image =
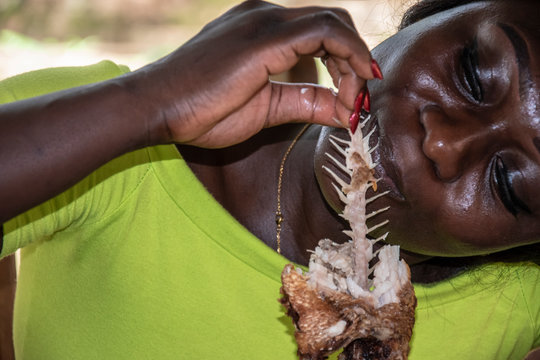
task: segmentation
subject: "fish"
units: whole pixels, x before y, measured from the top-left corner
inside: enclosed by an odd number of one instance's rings
[[[387,193],[383,192],[367,197],[368,188],[377,189],[377,181],[371,154],[375,147],[370,148],[369,141],[376,128],[364,135],[362,131],[372,116],[363,111],[358,129],[348,130],[349,139],[343,139],[332,135],[329,140],[334,148],[344,157],[344,162],[327,153],[330,160],[340,169],[348,175],[349,181],[344,180],[328,167],[323,167],[333,179],[333,185],[344,205],[344,209],[341,215],[351,226],[345,233],[350,240],[339,244],[329,239],[321,239],[315,249],[311,251],[309,270],[305,271],[293,264],[287,264],[283,269],[281,275],[280,301],[294,325],[299,360],[321,360],[340,350],[338,360],[404,360],[408,358],[409,346],[415,319],[416,298],[411,280],[410,268],[400,256],[400,246],[384,243],[389,233],[373,238],[368,235],[376,229],[384,227],[389,221],[385,220],[369,228],[366,221],[382,213],[389,207],[367,213],[366,205]],[[381,246],[375,250],[377,242]]]

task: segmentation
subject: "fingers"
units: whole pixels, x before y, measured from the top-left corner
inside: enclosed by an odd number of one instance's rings
[[[275,37],[285,37],[279,41],[283,44],[278,47],[287,56],[297,57],[303,55],[323,56],[334,61],[341,72],[346,72],[350,69],[364,79],[372,79],[373,75],[370,65],[371,55],[367,46],[359,36],[354,27],[350,23],[350,18],[346,21],[341,17],[345,16],[341,12],[337,13],[330,9],[324,9],[314,13],[312,12],[288,21],[278,28]],[[281,12],[285,12],[289,9],[281,9]],[[312,8],[306,8],[306,12]],[[278,69],[282,71],[287,69]]]
[[[357,33],[350,15],[344,9],[315,7],[287,8],[256,0],[250,0],[239,5],[228,13],[237,18],[230,19],[229,24],[244,24],[240,27],[234,28],[233,32],[241,32],[244,43],[235,47],[251,59],[250,66],[243,69],[233,68],[228,73],[238,72],[235,76],[253,78],[254,74],[276,75],[289,70],[297,63],[302,56],[324,56],[326,65],[339,92],[338,116],[344,124],[347,119],[345,108],[352,112],[356,96],[367,79],[373,79],[371,67],[371,55],[367,46]],[[220,26],[219,33],[223,32]]]
[[[307,122],[336,127],[337,126],[344,127],[348,125],[338,120],[336,110],[339,103],[337,94],[331,89],[317,85],[307,84],[272,83],[268,114],[266,121],[265,127],[278,125],[289,122]]]
[[[196,109],[190,114],[194,121],[185,121],[186,116],[178,115],[167,123],[175,123],[177,136],[192,145],[208,147],[222,147],[241,142],[265,127],[293,121],[317,123],[332,126],[348,126],[355,99],[367,80],[374,78],[371,68],[371,55],[366,45],[359,36],[348,13],[344,10],[311,7],[291,9],[256,0],[250,0],[239,5],[209,24],[174,56],[169,57],[165,64],[174,64],[176,69],[183,67],[177,64],[190,64],[198,68],[197,77],[186,73],[187,82],[173,82],[169,93],[178,94],[174,87],[176,83],[190,84],[186,99],[174,104],[176,109]],[[268,81],[268,75],[276,75],[292,69],[303,57],[323,56],[338,92],[326,88],[309,85],[276,84]],[[202,106],[208,103],[211,98],[212,107]],[[189,140],[184,136],[191,133]]]
[[[348,119],[354,107],[354,102],[360,90],[365,87],[366,81],[355,74],[348,64],[342,61],[337,61],[329,57],[325,64],[332,78],[334,86],[338,89],[336,107],[336,115],[340,122],[344,125],[348,123]],[[341,64],[338,66],[338,62]]]
[[[289,8],[287,9],[283,8],[285,17],[289,21],[305,16],[310,16],[316,14],[327,12],[331,12],[333,16],[337,16],[345,23],[354,29],[355,28],[354,23],[349,13],[345,9],[339,8],[335,8],[315,6],[307,6],[309,7]]]
[[[229,146],[243,141],[260,131],[264,127],[270,127],[292,122],[307,122],[336,127],[348,127],[348,120],[344,123],[339,121],[337,115],[339,100],[337,94],[331,89],[311,84],[296,84],[271,82],[257,93],[250,101],[233,113],[213,124],[211,128],[185,143],[208,148],[213,148]]]
[[[281,44],[270,49],[278,53],[271,58],[279,58],[283,60],[267,64],[267,69],[272,72],[284,71],[283,66],[290,67],[292,62],[297,61],[299,57],[304,55],[321,56],[327,67],[335,85],[338,89],[335,115],[342,124],[347,124],[350,114],[354,107],[354,101],[361,88],[365,86],[365,80],[374,78],[371,66],[371,55],[367,46],[358,34],[349,15],[344,10],[309,7],[311,8],[287,9],[278,9],[287,20],[275,33],[280,38]]]

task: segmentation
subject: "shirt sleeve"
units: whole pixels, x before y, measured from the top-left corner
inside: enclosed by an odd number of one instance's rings
[[[0,104],[21,100],[75,87],[106,80],[123,74],[129,72],[129,68],[125,66],[116,64],[110,61],[106,60],[92,65],[77,67],[60,67],[37,70],[10,77],[0,81]]]
[[[123,156],[105,165],[70,189],[50,200],[8,221],[0,227],[0,258],[9,254],[35,240],[51,237],[55,232],[68,228],[84,221],[90,221],[94,216],[102,215],[116,206],[129,191],[131,184],[120,184],[126,191],[114,192],[103,185],[105,179],[117,177],[120,183],[122,178],[118,176],[126,169],[133,168],[133,164],[139,164],[147,162],[148,157],[145,151],[138,151]],[[106,80],[123,74],[129,71],[127,67],[108,61],[103,61],[96,64],[80,67],[63,67],[38,70],[10,77],[0,82],[0,104],[12,102],[74,87]],[[95,206],[98,202],[101,206],[97,212]],[[107,206],[103,206],[104,199]]]
[[[0,257],[4,257],[29,244],[36,242],[53,240],[56,234],[62,232],[76,231],[83,226],[94,224],[115,215],[143,182],[152,167],[147,147],[123,155],[105,164],[72,187],[55,197],[15,217],[4,224],[4,231],[3,246]]]

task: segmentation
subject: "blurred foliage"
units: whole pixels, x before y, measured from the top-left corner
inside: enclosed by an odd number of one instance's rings
[[[158,25],[167,25],[196,26],[218,15],[226,9],[233,5],[235,1],[227,0],[113,0],[0,0],[0,24],[1,28],[15,31],[37,39],[52,37],[62,41],[75,37],[81,38],[93,35],[97,36],[105,41],[120,42],[130,40],[133,33],[134,27],[139,27]]]
[[[40,41],[21,33],[10,30],[2,30],[0,33],[0,44],[3,48],[6,47],[19,50],[23,49],[30,50],[38,50],[46,45],[60,44],[55,38],[45,38]],[[61,46],[68,47],[72,50],[76,50],[85,48],[91,43],[95,42],[95,37],[88,37],[83,39],[76,39],[74,38],[68,41],[61,43]]]
[[[91,64],[106,58],[127,65],[132,69],[138,68],[170,52],[192,37],[207,23],[242,0],[0,0],[0,78],[42,67]],[[298,6],[315,5],[345,7],[350,13],[367,46],[372,47],[394,32],[401,9],[413,0],[269,0],[287,6]]]
[[[34,39],[19,33],[12,31],[8,30],[4,30],[0,32],[0,44],[3,44],[4,46],[8,46],[16,48],[28,48],[32,49],[40,46],[40,43]]]
[[[9,29],[40,40],[47,37],[54,37],[60,41],[91,36],[96,36],[104,42],[130,42],[144,31],[157,27],[178,27],[198,29],[204,24],[216,17],[241,0],[0,0],[0,29]],[[356,14],[361,29],[363,23],[369,23],[368,29],[380,31],[381,23],[389,19],[380,18],[381,13],[387,16],[407,3],[415,2],[413,0],[274,0],[278,3],[290,6],[321,5],[345,7]],[[391,7],[390,11],[384,7]]]
[[[22,7],[25,0],[2,0],[4,1],[0,3],[0,24],[2,24],[12,15],[18,12]]]

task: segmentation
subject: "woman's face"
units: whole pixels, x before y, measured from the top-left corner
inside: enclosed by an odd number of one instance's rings
[[[540,27],[538,23],[540,4],[532,1],[482,2],[463,6],[429,17],[401,31],[374,49],[373,54],[381,65],[385,80],[370,82],[373,122],[369,123],[366,130],[376,125],[380,144],[373,156],[382,164],[377,169],[380,190],[390,190],[390,194],[372,203],[374,208],[390,205],[391,209],[375,218],[391,220],[383,231],[391,231],[387,242],[399,244],[405,249],[419,254],[449,256],[483,254],[540,241],[540,106]],[[332,206],[339,207],[337,198],[329,190],[325,195]],[[329,177],[325,174],[318,173],[323,189],[328,189]]]

